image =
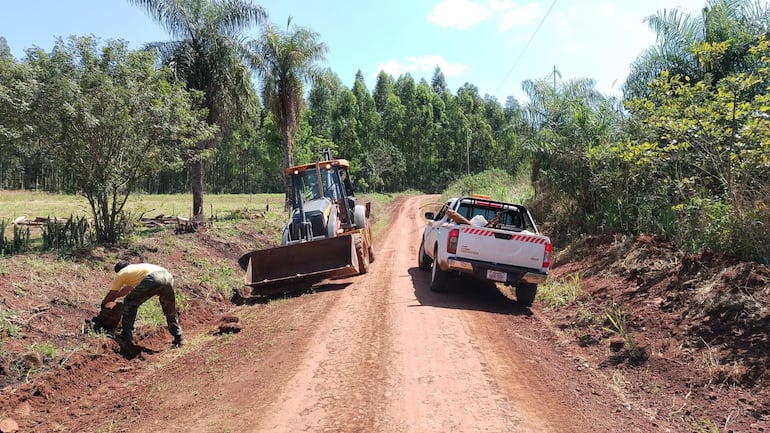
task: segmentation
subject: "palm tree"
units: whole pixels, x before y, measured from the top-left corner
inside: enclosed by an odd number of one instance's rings
[[[613,98],[608,98],[596,90],[594,81],[590,79],[575,79],[564,82],[556,80],[562,76],[554,69],[553,79],[525,80],[522,85],[529,99],[522,111],[524,126],[522,134],[524,148],[531,154],[531,180],[548,189],[561,191],[576,203],[584,213],[594,212],[597,201],[586,156],[590,148],[611,142],[621,117],[621,105]]]
[[[156,50],[162,62],[171,66],[179,79],[185,81],[189,89],[204,92],[203,105],[208,110],[207,123],[219,126],[220,133],[212,139],[197,144],[191,166],[193,202],[193,218],[197,221],[203,221],[204,150],[215,146],[234,124],[249,117],[258,103],[251,81],[249,70],[245,63],[248,52],[245,32],[265,21],[267,13],[263,7],[254,4],[249,0],[129,0],[129,2],[144,8],[153,19],[164,27],[175,41],[150,43],[147,47]]]
[[[282,31],[269,24],[265,27],[259,40],[252,41],[251,46],[254,52],[252,67],[261,79],[261,92],[265,107],[270,110],[276,124],[281,128],[283,146],[283,164],[286,169],[294,165],[293,157],[294,137],[299,127],[300,118],[305,106],[303,83],[323,78],[324,70],[317,63],[326,59],[327,46],[318,40],[319,34],[309,29],[292,25],[289,17],[286,31]],[[285,184],[288,201],[289,191],[288,178],[285,178]]]
[[[749,48],[755,44],[758,36],[770,33],[770,3],[754,0],[709,0],[699,16],[692,16],[675,9],[659,11],[645,20],[657,36],[657,43],[646,50],[635,60],[624,86],[624,94],[628,98],[649,96],[648,83],[657,78],[662,71],[668,71],[673,75],[688,76],[694,83],[709,78],[713,83],[733,72],[743,72],[752,67],[752,59],[747,55]],[[728,51],[719,64],[707,65],[701,64],[693,50],[701,43],[730,42]]]

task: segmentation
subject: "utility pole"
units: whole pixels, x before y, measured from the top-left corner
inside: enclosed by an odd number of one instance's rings
[[[556,89],[556,76],[557,72],[555,64],[554,63],[553,74],[553,86],[554,92]]]
[[[466,135],[466,159],[467,173],[469,176],[470,172],[470,159],[469,155],[470,139],[470,131],[468,131]]]

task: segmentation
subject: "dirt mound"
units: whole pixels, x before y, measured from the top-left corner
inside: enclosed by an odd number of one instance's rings
[[[569,305],[545,311],[550,319],[582,346],[585,355],[622,373],[624,391],[638,393],[654,401],[664,394],[669,400],[660,411],[687,424],[697,426],[696,431],[770,431],[770,394],[768,390],[770,357],[770,266],[747,263],[709,251],[694,255],[678,253],[668,244],[649,237],[604,236],[587,238],[570,246],[557,260],[552,270],[552,279],[561,280],[578,277],[585,293],[583,299]],[[743,424],[736,425],[734,419],[743,419]]]
[[[107,333],[120,311],[100,310],[99,305],[114,276],[112,266],[119,259],[128,257],[132,262],[145,261],[162,264],[174,273],[178,291],[183,300],[180,309],[180,320],[186,336],[212,332],[223,315],[229,314],[233,307],[229,300],[232,291],[243,280],[235,259],[254,246],[248,243],[269,244],[264,236],[253,235],[225,238],[214,230],[202,230],[188,234],[161,233],[127,248],[98,248],[89,252],[73,253],[69,260],[61,261],[57,255],[4,256],[0,281],[0,332],[3,338],[0,347],[0,421],[8,419],[33,428],[20,431],[51,431],[95,410],[90,403],[110,394],[116,408],[122,405],[120,391],[126,372],[146,368],[149,362],[170,351],[171,339],[164,322],[138,324],[135,332],[136,348],[123,348]],[[94,326],[94,318],[105,319],[102,327]],[[38,356],[36,363],[30,355]]]

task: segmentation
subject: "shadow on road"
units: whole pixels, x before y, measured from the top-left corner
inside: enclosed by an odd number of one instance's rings
[[[408,271],[413,283],[414,291],[416,297],[421,306],[430,306],[444,308],[482,311],[499,314],[514,315],[532,315],[530,309],[523,307],[516,301],[504,295],[496,284],[467,277],[453,276],[449,280],[445,291],[439,292],[430,291],[430,272],[421,271],[418,267],[413,267]]]
[[[308,293],[316,293],[343,289],[349,286],[352,282],[335,282],[332,280],[324,280],[320,282],[288,283],[278,284],[268,287],[261,287],[247,294],[249,288],[245,287],[239,290],[235,290],[231,298],[232,303],[238,305],[248,305],[265,304],[273,300],[287,298],[298,297]]]

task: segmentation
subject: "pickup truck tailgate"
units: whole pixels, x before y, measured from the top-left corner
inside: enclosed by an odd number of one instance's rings
[[[512,232],[489,228],[476,227],[464,225],[460,229],[455,257],[477,260],[481,259],[493,263],[536,269],[541,269],[545,251],[545,245],[548,241],[548,237],[525,232]]]

